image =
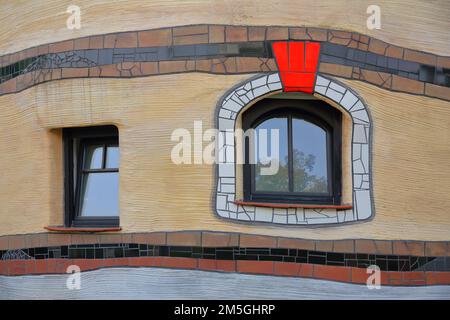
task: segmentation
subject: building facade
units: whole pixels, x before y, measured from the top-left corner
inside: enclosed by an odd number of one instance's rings
[[[368,29],[367,3],[288,1],[242,1],[226,2],[170,3],[130,1],[122,2],[80,1],[79,28],[68,28],[74,12],[66,12],[69,3],[55,1],[2,5],[0,56],[1,154],[2,176],[0,180],[0,274],[7,276],[65,273],[70,265],[78,265],[82,271],[112,267],[160,267],[313,278],[360,284],[367,283],[367,266],[379,266],[382,285],[450,285],[450,164],[450,71],[449,22],[450,6],[445,1],[410,5],[380,1],[381,29]],[[267,178],[257,174],[258,164],[250,166],[238,160],[254,147],[242,142],[233,134],[239,129],[262,129],[279,128],[283,155],[280,172]],[[204,149],[212,141],[203,132],[215,128],[217,157],[213,163],[205,163]],[[176,133],[192,133],[189,142]],[[182,164],[174,162],[174,154],[183,158]]]

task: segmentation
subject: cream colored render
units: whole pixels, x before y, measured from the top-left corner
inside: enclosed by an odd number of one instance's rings
[[[214,115],[217,102],[227,90],[252,75],[212,75],[193,73],[126,79],[75,79],[50,82],[33,87],[14,95],[1,95],[0,142],[2,176],[0,180],[0,234],[44,232],[43,226],[61,224],[63,219],[63,193],[62,142],[59,127],[116,124],[119,129],[121,152],[120,179],[120,216],[123,232],[143,231],[212,230],[319,239],[371,238],[388,239],[448,240],[450,227],[449,207],[450,169],[448,162],[450,151],[450,103],[435,99],[386,91],[358,81],[344,81],[364,98],[372,114],[374,127],[373,152],[374,195],[376,212],[374,220],[351,225],[317,228],[241,224],[218,218],[213,211],[214,167],[206,165],[174,165],[170,159],[170,152],[175,143],[170,140],[171,132],[177,128],[193,129],[193,120],[202,120],[204,128],[213,127]]]
[[[201,23],[247,25],[277,25],[308,26],[341,29],[363,33],[400,46],[445,55],[450,55],[450,2],[446,0],[425,1],[415,0],[352,0],[283,0],[279,1],[267,0],[167,0],[163,1],[149,0],[124,0],[120,1],[102,0],[65,0],[15,1],[0,0],[0,55],[17,51],[41,44],[48,43],[90,35],[125,31],[149,29]],[[381,8],[381,30],[368,30],[366,26],[367,7],[373,3]],[[68,30],[65,22],[70,15],[66,12],[68,5],[77,4],[81,10],[81,30]]]

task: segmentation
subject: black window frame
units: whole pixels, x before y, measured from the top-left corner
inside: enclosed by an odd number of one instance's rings
[[[119,137],[117,127],[110,125],[105,126],[81,127],[63,129],[64,156],[64,182],[65,216],[64,223],[66,227],[117,227],[121,224],[119,216],[97,216],[83,217],[80,215],[81,205],[81,188],[84,160],[84,153],[87,145],[98,144],[106,145],[109,144],[118,144],[120,155]],[[110,171],[119,172],[120,168],[115,169],[100,169],[105,172]],[[103,152],[102,166],[105,160],[105,152]],[[96,169],[91,170],[89,171],[95,171]]]
[[[255,164],[250,163],[250,158],[249,147],[250,141],[247,136],[244,142],[245,162],[243,166],[243,173],[244,201],[253,202],[280,203],[290,203],[328,205],[341,205],[341,189],[342,173],[341,162],[342,152],[341,148],[342,142],[342,115],[340,111],[319,100],[287,99],[273,99],[267,98],[256,103],[242,114],[242,126],[245,133],[249,129],[255,129],[260,123],[271,118],[283,116],[288,118],[288,126],[289,190],[293,190],[292,131],[292,118],[300,118],[317,125],[322,128],[327,132],[327,176],[328,194],[318,193],[280,192],[256,192],[254,188],[255,171]]]

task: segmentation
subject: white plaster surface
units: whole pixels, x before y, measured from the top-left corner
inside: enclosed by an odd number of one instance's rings
[[[383,286],[379,289],[369,290],[366,286],[313,279],[243,274],[157,268],[107,268],[81,273],[81,290],[68,290],[66,286],[68,275],[0,276],[0,299],[443,299],[450,300],[450,286],[398,287]]]

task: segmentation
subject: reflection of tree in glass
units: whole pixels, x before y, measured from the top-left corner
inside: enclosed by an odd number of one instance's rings
[[[255,166],[255,189],[258,191],[268,191],[289,192],[288,168],[287,163],[288,158],[286,157],[284,162],[280,160],[279,168],[277,173],[273,175],[261,175],[261,168],[267,166],[260,164],[259,160]]]
[[[327,182],[324,176],[319,177],[315,175],[311,174],[315,164],[316,157],[311,154],[305,155],[304,152],[294,149],[293,154],[294,186],[294,191],[299,192],[327,192]]]
[[[315,164],[315,156],[311,154],[305,155],[304,152],[294,149],[293,154],[294,184],[294,191],[297,192],[321,192],[319,193],[327,192],[327,182],[324,176],[319,177],[316,175],[311,174]],[[259,162],[255,165],[256,173],[255,181],[256,183],[256,190],[265,191],[288,191],[288,159],[286,156],[284,162],[280,161],[279,170],[276,175],[260,175],[260,170],[263,165]]]

